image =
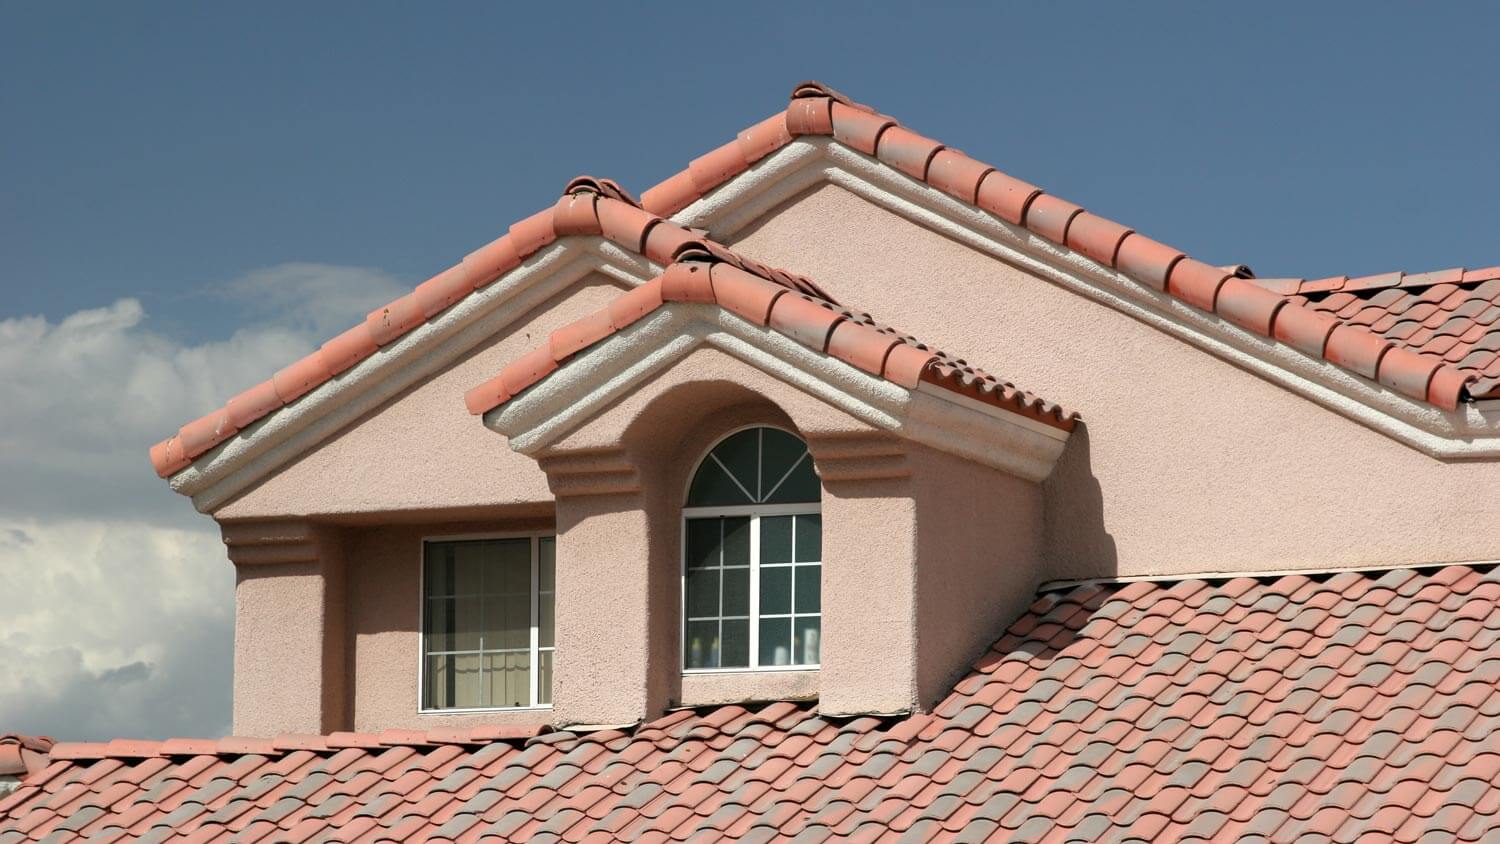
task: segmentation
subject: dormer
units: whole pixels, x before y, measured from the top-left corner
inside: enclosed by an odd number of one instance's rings
[[[1042,481],[1077,422],[1063,412],[795,285],[689,248],[658,277],[566,327],[468,394],[470,408],[546,471],[557,514],[558,667],[555,684],[559,722],[624,723],[667,707],[788,698],[816,698],[822,711],[836,714],[909,712],[935,702],[1006,620],[1020,613],[1041,575]]]

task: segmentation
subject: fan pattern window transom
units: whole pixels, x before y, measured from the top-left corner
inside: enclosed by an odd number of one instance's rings
[[[821,546],[820,485],[805,443],[790,433],[767,426],[741,430],[720,441],[701,462],[691,482],[684,510],[683,637],[683,668],[692,671],[810,668],[819,665],[821,622]]]

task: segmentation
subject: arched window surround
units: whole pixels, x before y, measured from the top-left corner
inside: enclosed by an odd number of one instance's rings
[[[684,674],[750,673],[817,670],[820,666],[821,610],[821,485],[812,469],[812,457],[800,435],[778,424],[754,423],[728,430],[705,447],[689,474],[681,497],[680,542],[680,658]],[[752,495],[749,483],[735,485],[751,502],[690,505],[696,481],[712,460],[732,480],[737,476],[716,454],[724,444],[748,431],[758,431],[756,489]],[[775,432],[781,448],[794,441],[802,453],[780,478],[766,478],[766,432]],[[701,576],[716,581],[720,589],[712,617],[704,617],[700,597],[706,591],[692,581]],[[717,522],[719,533],[714,549],[719,561],[702,567],[703,532]],[[740,576],[749,606],[733,607],[726,592],[734,575]],[[791,501],[778,501],[780,485],[792,479],[797,485]],[[739,544],[745,559],[734,559],[730,530],[745,534]],[[705,644],[708,629],[716,622],[718,634],[711,647]],[[788,637],[784,652],[778,650],[782,635]],[[736,658],[736,641],[741,646],[743,659]]]

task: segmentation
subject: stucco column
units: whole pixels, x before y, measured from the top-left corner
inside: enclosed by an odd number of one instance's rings
[[[556,499],[557,549],[556,591],[556,660],[553,691],[555,724],[630,724],[656,714],[664,703],[659,665],[653,665],[652,584],[650,511],[638,475],[620,449],[545,458],[540,461]]]
[[[1039,486],[960,458],[890,437],[871,435],[809,438],[823,485],[823,617],[820,710],[832,715],[918,711],[932,707],[1029,603],[1041,574],[1042,503]]]
[[[341,544],[336,531],[300,522],[255,522],[221,523],[221,531],[237,573],[236,596],[233,728],[235,735],[267,737],[282,733],[325,733],[346,728],[345,579]]]
[[[822,617],[820,710],[829,715],[907,712],[917,706],[916,627],[916,506],[912,498],[910,473],[901,444],[892,437],[870,435],[809,438],[809,443],[823,486]]]

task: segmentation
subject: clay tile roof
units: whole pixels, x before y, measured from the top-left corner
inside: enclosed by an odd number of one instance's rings
[[[417,286],[412,292],[371,313],[364,322],[328,341],[318,350],[280,370],[273,377],[231,398],[224,407],[183,425],[177,433],[151,447],[150,458],[158,476],[169,477],[258,420],[299,399],[372,355],[518,266],[526,258],[562,237],[591,235],[603,237],[658,264],[670,263],[678,252],[689,247],[707,250],[718,260],[776,279],[798,290],[833,302],[832,297],[808,279],[757,263],[709,240],[702,232],[688,230],[643,209],[638,201],[612,180],[581,176],[569,182],[561,198],[552,206],[512,225],[509,232]]]
[[[1433,285],[1443,272],[1403,277],[1398,273],[1355,279],[1257,279],[1247,265],[1210,266],[1115,222],[1096,215],[947,146],[914,133],[895,120],[821,83],[808,81],[794,87],[786,111],[742,132],[739,144],[720,148],[723,156],[737,149],[743,160],[724,170],[721,181],[688,178],[687,170],[642,195],[646,209],[665,216],[682,209],[782,145],[801,135],[827,135],[939,190],[1199,308],[1216,314],[1231,323],[1347,368],[1408,397],[1451,410],[1470,398],[1500,397],[1500,368],[1489,355],[1466,355],[1486,332],[1471,326],[1458,352],[1440,341],[1443,353],[1383,340],[1385,327],[1347,322],[1336,336],[1321,312],[1308,313],[1310,300],[1300,295],[1349,289],[1369,293],[1395,286]],[[1462,274],[1466,287],[1500,276],[1500,267]],[[1449,300],[1450,307],[1462,306],[1464,299]],[[746,145],[747,135],[763,141]],[[1449,331],[1465,325],[1455,321]]]
[[[1403,378],[1415,386],[1426,379],[1446,389],[1462,384],[1473,399],[1500,398],[1500,271],[1500,266],[1477,270],[1451,269],[1418,274],[1396,272],[1360,278],[1311,281],[1287,280],[1267,288],[1285,297],[1295,297],[1306,308],[1325,315],[1341,325],[1378,339],[1379,345],[1389,349],[1387,357],[1399,350],[1399,359],[1385,364],[1382,382]]]
[[[23,778],[44,768],[48,761],[48,755],[54,744],[53,738],[42,736],[30,736],[15,734],[0,734],[0,777],[19,777]]]
[[[571,181],[557,204],[512,225],[508,234],[479,249],[269,379],[233,397],[224,407],[188,423],[151,449],[150,458],[159,476],[170,476],[258,420],[310,392],[521,264],[522,260],[562,237],[597,234],[664,265],[688,242],[708,243],[705,237],[664,220],[802,135],[828,135],[952,196],[1243,328],[1348,368],[1406,396],[1451,410],[1474,397],[1500,397],[1500,374],[1487,356],[1448,358],[1453,345],[1386,341],[1384,329],[1349,323],[1335,336],[1336,320],[1312,308],[1309,296],[1344,289],[1372,292],[1391,287],[1443,286],[1433,273],[1402,278],[1400,273],[1359,279],[1259,280],[1245,265],[1212,266],[969,157],[962,152],[912,132],[895,120],[816,81],[797,84],[785,109],[761,121],[635,199],[614,182],[585,176]],[[1464,293],[1500,276],[1498,268],[1460,273]],[[1478,322],[1460,336],[1466,353],[1492,322]],[[828,293],[813,285],[801,291],[832,301]],[[1442,303],[1452,311],[1464,304],[1462,297]],[[1425,325],[1417,333],[1424,343],[1430,336]]]
[[[1078,415],[873,320],[868,314],[851,311],[826,298],[811,280],[781,273],[747,261],[715,245],[690,244],[678,250],[663,275],[623,295],[604,308],[555,331],[546,343],[514,361],[492,378],[466,392],[465,401],[471,413],[483,415],[550,375],[576,354],[636,322],[670,302],[715,304],[757,325],[764,326],[873,375],[915,390],[923,382],[1069,432],[1076,426]]]
[[[1493,841],[1500,834],[1500,573],[1489,567],[1440,568],[1167,583],[1093,584],[1044,593],[929,713],[905,718],[824,718],[809,704],[778,703],[679,711],[630,729],[540,736],[405,735],[393,746],[380,735],[278,739],[254,748],[160,755],[172,742],[91,745],[63,755],[0,801],[0,840],[156,839],[389,840],[502,838],[508,840],[829,839],[1176,840]]]

